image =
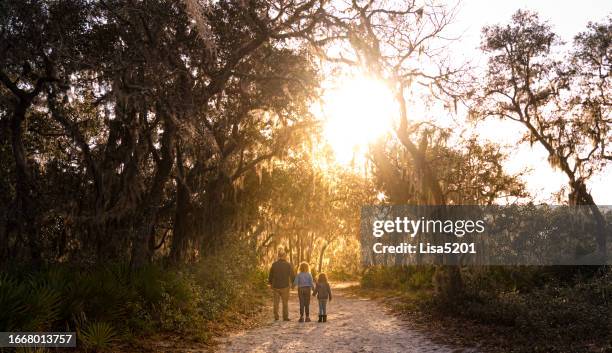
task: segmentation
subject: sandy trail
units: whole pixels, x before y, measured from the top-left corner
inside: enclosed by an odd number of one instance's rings
[[[328,304],[328,323],[317,323],[318,309],[316,298],[311,301],[311,318],[314,322],[306,323],[298,323],[299,311],[296,292],[292,291],[289,303],[291,322],[271,321],[263,327],[232,335],[221,340],[217,352],[253,353],[338,352],[399,352],[442,353],[477,352],[472,349],[459,349],[433,343],[423,334],[409,328],[405,322],[387,313],[380,304],[372,300],[345,296],[340,288],[335,288],[333,301]]]

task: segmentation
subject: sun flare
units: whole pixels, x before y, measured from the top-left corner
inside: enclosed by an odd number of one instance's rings
[[[347,164],[352,161],[362,159],[368,145],[391,130],[397,109],[390,89],[381,81],[365,77],[356,77],[336,83],[333,88],[329,89],[322,98],[322,111],[324,119],[324,136],[327,142],[331,145],[337,161],[343,164]]]

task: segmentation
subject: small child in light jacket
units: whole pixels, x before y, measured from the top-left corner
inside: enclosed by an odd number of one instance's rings
[[[330,286],[327,280],[327,277],[325,273],[320,273],[317,281],[313,296],[317,296],[318,301],[319,305],[319,317],[318,322],[327,322],[327,313],[326,308],[327,302],[332,300],[332,294]]]
[[[300,307],[300,317],[299,322],[310,322],[309,313],[310,296],[311,290],[314,286],[312,275],[309,272],[309,266],[307,262],[302,262],[299,267],[299,272],[294,281],[294,286],[298,286],[298,295]],[[304,313],[306,317],[304,320]]]

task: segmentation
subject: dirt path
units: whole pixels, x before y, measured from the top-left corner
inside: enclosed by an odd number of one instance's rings
[[[386,313],[381,305],[372,300],[345,296],[340,289],[336,289],[333,301],[328,304],[328,323],[317,323],[318,309],[316,299],[311,302],[311,316],[314,320],[309,323],[298,323],[298,305],[295,291],[292,292],[289,304],[292,322],[270,321],[269,325],[253,330],[232,335],[222,340],[217,352],[250,353],[340,352],[386,352],[443,353],[476,352],[475,350],[459,349],[436,344],[421,333],[408,328],[406,322]]]

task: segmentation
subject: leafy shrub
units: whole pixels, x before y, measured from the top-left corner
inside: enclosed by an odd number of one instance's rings
[[[117,339],[114,327],[108,323],[102,322],[91,322],[78,332],[80,340],[86,348],[91,349],[97,352],[107,351]]]
[[[155,331],[169,331],[209,336],[204,333],[206,320],[215,320],[238,301],[265,287],[265,275],[254,264],[256,259],[244,256],[242,251],[230,249],[217,256],[208,258],[191,266],[185,266],[180,270],[153,264],[132,272],[127,264],[111,264],[88,268],[79,268],[66,265],[56,265],[35,272],[23,270],[0,274],[0,331],[57,331],[73,330],[79,332],[79,339],[92,350],[103,351],[119,340],[124,341],[135,335],[151,334]]]
[[[610,339],[610,332],[607,326],[612,308],[612,278],[609,273],[587,279],[580,279],[570,285],[566,283],[561,285],[552,283],[532,288],[528,291],[489,292],[481,291],[473,294],[453,312],[457,315],[491,325],[508,327],[508,332],[516,342],[523,342],[519,347],[538,346],[543,352],[552,351],[560,345],[569,351],[580,351],[593,342],[603,342]],[[445,313],[450,308],[444,308]]]
[[[380,266],[374,266],[365,270],[361,279],[361,285],[366,288],[382,288],[400,290],[431,289],[433,286],[433,278],[435,271],[434,266],[396,266],[392,267]]]
[[[405,305],[408,311],[417,308],[426,313],[444,316],[459,317],[491,327],[514,345],[508,351],[525,352],[571,352],[586,351],[589,345],[612,348],[612,335],[609,324],[612,311],[612,269],[593,267],[488,267],[463,269],[464,291],[458,301],[431,291],[431,283],[434,278],[435,269],[430,266],[417,267],[374,267],[366,269],[361,280],[364,288],[380,288],[404,291],[411,294],[406,296],[412,302]]]
[[[204,317],[209,320],[215,320],[221,314],[238,300],[242,298],[247,298],[252,295],[252,292],[266,287],[267,277],[256,265],[256,259],[253,252],[249,251],[245,251],[236,245],[235,247],[226,249],[223,253],[208,257],[202,261],[194,272],[195,281],[202,287],[202,298],[204,306]]]
[[[328,274],[328,278],[333,281],[343,282],[350,281],[355,281],[360,279],[360,278],[358,274],[349,273],[346,271],[342,269],[338,270],[333,270],[329,272],[325,272]]]

